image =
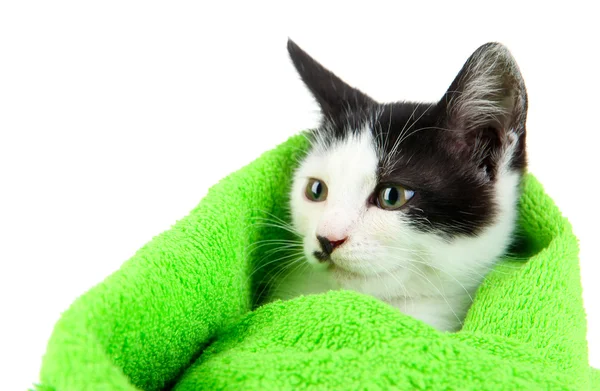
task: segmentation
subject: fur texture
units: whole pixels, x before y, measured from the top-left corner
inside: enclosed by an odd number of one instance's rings
[[[350,289],[380,298],[403,311],[442,330],[459,329],[476,289],[499,257],[506,253],[514,233],[521,179],[526,168],[525,145],[527,98],[524,83],[516,63],[506,48],[497,43],[485,44],[472,54],[440,101],[428,104],[407,102],[381,104],[344,82],[314,60],[290,40],[287,46],[292,60],[302,79],[320,105],[323,115],[322,124],[312,132],[312,147],[295,173],[290,199],[293,229],[300,237],[307,267],[293,268],[272,285],[271,300],[336,289]],[[384,209],[376,202],[379,192],[390,185],[410,190],[412,198],[395,210]],[[317,202],[306,197],[306,187],[310,179],[320,180],[327,189],[327,199]],[[327,240],[340,246],[324,248]]]

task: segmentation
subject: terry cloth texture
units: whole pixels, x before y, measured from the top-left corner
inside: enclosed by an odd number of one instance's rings
[[[111,276],[77,299],[57,322],[42,363],[40,391],[132,390],[275,390],[279,389],[360,390],[414,389],[419,390],[583,390],[600,389],[599,371],[589,368],[586,339],[586,323],[582,300],[577,241],[568,223],[534,177],[527,175],[520,204],[519,234],[522,240],[514,256],[501,262],[480,287],[460,333],[441,333],[373,298],[344,290],[272,303],[253,310],[254,303],[262,288],[252,271],[270,258],[257,242],[290,238],[277,219],[285,219],[291,173],[307,146],[304,136],[296,136],[216,184],[194,210],[170,229],[151,240]]]

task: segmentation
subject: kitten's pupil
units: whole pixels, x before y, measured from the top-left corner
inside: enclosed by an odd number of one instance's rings
[[[314,197],[318,199],[320,196],[322,192],[322,186],[320,182],[316,181],[315,181],[312,186],[312,190]]]
[[[389,187],[384,190],[384,197],[383,195],[384,200],[387,205],[392,206],[396,204],[398,200],[399,196],[399,193],[397,189],[393,187]]]

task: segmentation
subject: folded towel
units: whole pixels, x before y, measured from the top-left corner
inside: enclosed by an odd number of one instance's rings
[[[286,218],[287,193],[293,168],[306,149],[305,137],[296,136],[218,183],[189,215],[144,246],[116,272],[76,300],[56,324],[45,354],[37,390],[48,391],[197,389],[260,390],[289,389],[380,389],[459,390],[513,389],[573,390],[600,389],[600,372],[588,366],[585,315],[582,303],[577,242],[568,223],[533,176],[526,176],[520,207],[519,233],[523,239],[516,255],[501,262],[480,287],[460,333],[442,333],[376,299],[349,291],[339,291],[268,304],[252,310],[261,287],[252,272],[264,258],[254,245],[260,241],[281,238],[286,231],[266,222]]]

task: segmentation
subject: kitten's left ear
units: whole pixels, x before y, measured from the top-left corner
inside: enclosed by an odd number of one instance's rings
[[[291,59],[296,69],[304,82],[320,106],[323,114],[326,118],[335,120],[346,111],[351,110],[361,110],[375,104],[374,100],[357,89],[350,86],[315,60],[291,40],[288,40],[287,48]]]
[[[496,154],[495,149],[502,146],[509,131],[514,131],[518,137],[524,135],[527,110],[527,94],[522,76],[514,59],[506,47],[498,43],[488,43],[477,49],[467,61],[440,102],[442,111],[443,125],[451,130],[460,138],[459,149],[472,153],[473,149],[485,145],[488,150],[484,151],[476,151],[480,156],[484,154],[488,156]]]

